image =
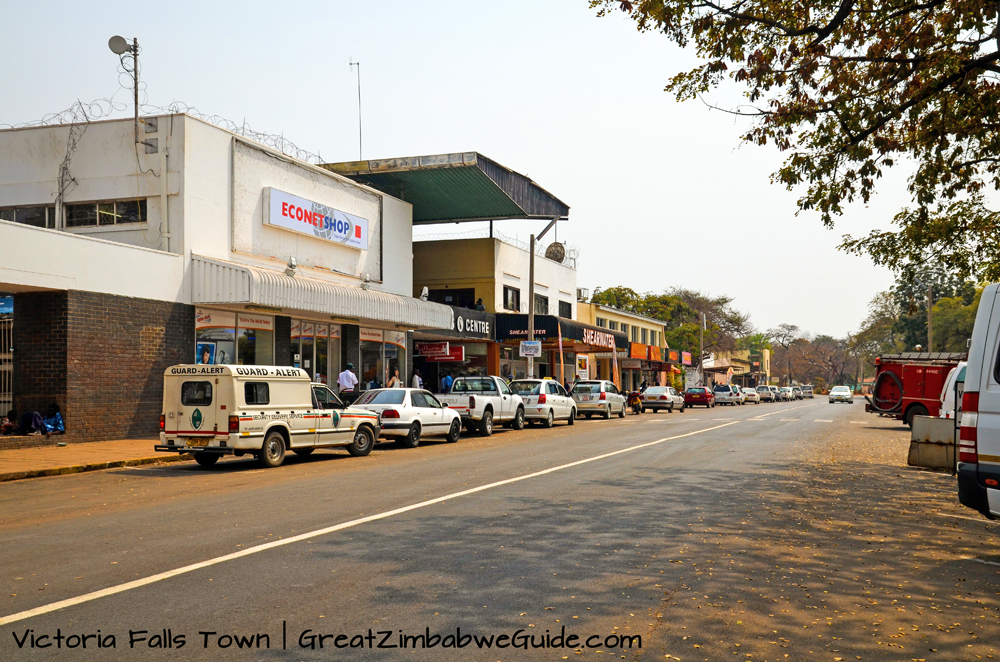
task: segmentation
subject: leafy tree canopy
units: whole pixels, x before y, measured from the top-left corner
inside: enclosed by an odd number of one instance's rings
[[[843,248],[873,255],[877,261],[892,266],[935,254],[956,268],[961,276],[993,277],[1000,274],[1000,254],[996,250],[1000,220],[984,206],[980,192],[989,185],[1000,189],[1000,60],[999,5],[981,0],[894,0],[872,3],[843,0],[808,2],[780,0],[590,0],[602,15],[617,7],[634,19],[640,31],[659,31],[680,47],[692,47],[704,62],[690,71],[676,73],[665,87],[681,101],[701,96],[729,78],[745,87],[748,105],[731,111],[753,119],[744,139],[758,145],[772,143],[790,155],[772,179],[789,187],[805,187],[797,203],[800,210],[819,210],[824,224],[831,227],[847,201],[869,200],[886,169],[901,164],[911,172],[907,185],[917,209],[903,211],[896,217],[899,233],[876,233],[860,241],[847,237]]]

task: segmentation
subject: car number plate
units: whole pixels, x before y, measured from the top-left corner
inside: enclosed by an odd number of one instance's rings
[[[591,396],[587,395],[582,395],[581,397],[581,401],[589,401],[591,398]]]
[[[187,447],[203,447],[208,445],[209,441],[206,437],[202,439],[189,439],[185,442]]]

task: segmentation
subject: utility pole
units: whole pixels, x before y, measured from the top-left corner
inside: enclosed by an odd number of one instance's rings
[[[933,341],[932,318],[933,297],[932,284],[928,284],[927,305],[927,324],[928,332],[927,349],[928,353],[933,352]]]
[[[362,153],[362,116],[361,97],[360,74],[360,67],[361,63],[353,61],[353,59],[349,59],[349,66],[352,70],[357,65],[357,81],[359,105],[359,161],[363,160]]]
[[[699,329],[700,339],[699,364],[701,375],[701,384],[705,386],[705,376],[703,362],[704,364],[704,332],[706,325],[706,315],[702,312],[702,322]]]
[[[530,238],[529,273],[529,291],[528,296],[529,300],[528,323],[528,341],[535,341],[534,330],[534,317],[535,313],[534,296],[535,279],[534,275],[535,269],[535,251],[536,239],[541,239],[557,222],[559,218],[552,218],[550,222],[538,235],[532,234]],[[533,378],[533,357],[529,356],[527,359],[527,378]]]

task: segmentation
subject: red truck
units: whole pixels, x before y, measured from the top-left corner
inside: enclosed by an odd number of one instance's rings
[[[940,396],[949,373],[961,361],[967,360],[967,353],[937,353],[914,352],[883,355],[875,359],[876,373],[871,396],[866,396],[866,411],[893,417],[904,422],[911,427],[914,415],[939,417],[941,403]]]

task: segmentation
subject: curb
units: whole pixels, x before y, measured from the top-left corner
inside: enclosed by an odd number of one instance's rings
[[[0,474],[0,482],[19,480],[32,478],[65,475],[122,467],[161,463],[169,463],[189,460],[193,457],[185,453],[174,456],[163,456],[103,462],[38,470],[19,471]]]

